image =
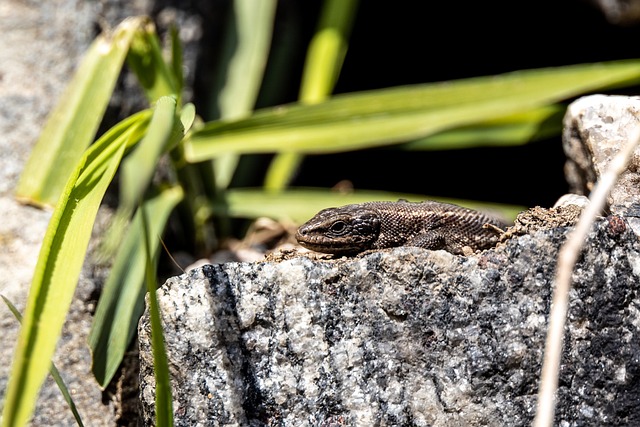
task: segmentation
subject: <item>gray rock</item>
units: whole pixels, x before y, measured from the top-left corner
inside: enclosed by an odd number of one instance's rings
[[[281,262],[233,263],[205,266],[169,280],[158,290],[172,379],[176,426],[267,425],[523,426],[531,423],[534,413],[557,250],[569,229],[561,226],[514,238],[495,249],[470,257],[406,247],[329,261],[298,257]],[[640,242],[620,217],[599,220],[590,236],[575,272],[560,381],[556,425],[629,425],[640,422],[637,392],[640,388],[640,298],[636,287],[640,274]],[[140,322],[141,396],[146,425],[153,425],[155,392],[149,338],[149,321],[147,312]]]
[[[590,0],[591,3],[598,7],[608,22],[615,25],[626,26],[630,26],[637,25],[640,20],[640,1],[636,0]]]
[[[607,169],[611,161],[623,146],[627,144],[632,133],[640,124],[640,97],[593,95],[578,99],[569,106],[564,121],[563,147],[568,160],[565,166],[565,174],[572,193],[588,195],[599,178]],[[626,170],[620,177],[610,194],[609,203],[612,213],[628,216],[639,216],[640,212],[640,188],[637,184],[640,179],[640,148],[638,148]]]

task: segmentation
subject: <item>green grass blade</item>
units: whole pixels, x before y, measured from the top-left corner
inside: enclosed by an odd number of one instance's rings
[[[190,127],[196,114],[192,103],[186,105],[179,120],[176,114],[176,100],[171,97],[161,97],[156,103],[150,123],[142,129],[146,132],[142,139],[122,162],[120,185],[120,205],[112,220],[105,238],[101,243],[100,252],[102,258],[111,258],[120,245],[124,231],[139,200],[143,198],[145,192],[149,186],[158,164],[161,156],[179,143],[183,136],[185,129],[182,120]]]
[[[225,82],[216,101],[219,107],[221,117],[227,119],[234,119],[245,116],[252,111],[260,88],[270,48],[275,12],[277,4],[276,0],[263,0],[259,2],[252,0],[234,0],[236,46],[228,64]]]
[[[348,47],[348,41],[359,0],[325,0],[323,10],[318,29],[311,42],[308,51],[300,91],[300,101],[304,103],[315,103],[323,101],[332,92],[340,72]]]
[[[553,104],[502,118],[447,130],[433,135],[400,145],[399,148],[407,150],[445,150],[493,146],[509,146],[520,145],[561,134],[562,122],[566,109],[563,105]]]
[[[52,361],[49,370],[50,375],[52,376],[74,416],[75,419],[78,426],[84,427],[81,417],[71,395],[58,370]],[[9,309],[19,322],[22,323],[22,316],[14,305],[4,296],[0,295],[3,300]]]
[[[150,320],[151,326],[151,340],[154,363],[154,373],[156,384],[155,390],[156,398],[156,425],[159,427],[169,427],[173,426],[173,418],[172,395],[169,372],[168,360],[162,332],[162,325],[159,307],[156,294],[157,284],[152,253],[149,242],[152,232],[148,224],[147,213],[143,208],[141,218],[144,244],[145,266],[145,281],[147,290]]]
[[[233,5],[233,23],[236,25],[229,29],[226,39],[226,46],[228,62],[219,91],[214,91],[215,96],[211,100],[210,110],[218,117],[225,119],[237,119],[249,115],[253,109],[259,92],[270,49],[275,12],[277,4],[276,0],[262,0],[258,2],[251,0],[234,0]],[[228,186],[236,170],[239,158],[233,154],[216,158],[214,167],[217,187],[223,189]]]
[[[185,155],[189,161],[201,161],[228,153],[264,153],[285,150],[306,153],[323,153],[353,150],[404,142],[455,127],[472,124],[530,110],[591,91],[640,83],[640,60],[614,62],[522,71],[497,76],[476,78],[442,83],[411,86],[337,96],[326,102],[310,106],[298,105],[284,106],[257,113],[248,119],[232,122],[221,121],[210,123],[194,133],[185,145]]]
[[[214,215],[222,212],[232,217],[255,218],[265,216],[280,220],[291,220],[297,223],[304,222],[321,210],[328,207],[379,200],[397,201],[399,199],[405,199],[411,201],[435,200],[447,203],[452,203],[471,208],[494,212],[509,220],[513,219],[520,212],[526,208],[522,206],[517,206],[456,199],[445,198],[422,195],[374,191],[357,191],[345,194],[329,191],[325,189],[303,188],[291,189],[277,193],[269,192],[259,189],[228,189],[224,205],[220,202],[214,204],[210,207]]]
[[[148,188],[161,156],[171,146],[185,134],[181,123],[176,116],[176,100],[170,97],[161,97],[157,102],[146,134],[122,163],[122,177],[120,185],[120,209],[125,212],[132,212],[139,200],[143,198],[144,192]]]
[[[173,59],[171,64],[168,64],[163,57],[162,50],[153,23],[147,21],[144,26],[140,27],[132,41],[127,59],[127,63],[138,79],[145,92],[147,98],[151,104],[155,103],[158,99],[164,96],[173,96],[180,100],[180,92],[181,82],[179,82],[180,77],[174,74],[174,67],[177,65]]]
[[[128,134],[124,133],[109,145],[96,144],[87,151],[71,176],[54,211],[45,235],[32,282],[8,386],[2,421],[2,426],[24,426],[32,415],[39,390],[45,377],[77,283],[99,205],[116,171],[126,147]]]
[[[20,178],[15,196],[22,202],[40,206],[55,206],[58,199],[69,177],[86,149],[94,138],[122,67],[127,52],[134,35],[144,22],[145,18],[131,18],[126,20],[111,33],[99,36],[90,47],[57,105],[50,114]]]
[[[169,215],[183,196],[182,190],[177,186],[164,191],[144,202],[131,223],[117,255],[97,306],[89,338],[89,344],[93,354],[92,372],[101,387],[105,388],[112,379],[135,332],[139,318],[144,310],[144,293],[145,255],[143,243],[143,232],[140,212],[144,211],[150,219],[149,244],[154,250],[153,255],[156,255],[160,244],[159,240]]]
[[[196,113],[194,104],[188,103],[182,107],[180,115],[180,121],[185,133],[191,128],[195,121],[196,117]]]
[[[332,93],[344,60],[347,50],[349,36],[357,7],[358,0],[325,0],[321,18],[318,29],[311,42],[308,50],[303,75],[300,93],[300,102],[307,104],[313,104],[323,101]],[[265,177],[265,189],[272,191],[281,191],[289,185],[303,158],[300,153],[292,152],[284,152],[276,155],[272,161]]]

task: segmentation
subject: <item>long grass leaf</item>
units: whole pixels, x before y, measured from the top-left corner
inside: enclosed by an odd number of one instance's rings
[[[75,419],[78,426],[82,427],[84,426],[83,422],[71,395],[66,385],[54,363],[52,361],[49,370],[50,375],[52,376],[74,416]],[[3,300],[9,309],[19,322],[22,323],[22,316],[15,306],[4,295],[0,295]]]
[[[149,186],[162,155],[178,144],[184,135],[185,128],[176,115],[176,100],[172,97],[161,97],[156,103],[151,120],[145,128],[145,134],[122,162],[120,185],[120,204],[117,211],[112,220],[105,238],[101,243],[100,256],[104,258],[111,258],[120,245],[124,231],[139,200],[143,198],[145,192]],[[195,112],[192,104],[186,104],[184,112],[184,120],[190,127]]]
[[[93,42],[58,103],[50,114],[37,142],[21,175],[16,192],[16,197],[22,202],[40,206],[54,206],[58,199],[69,177],[86,149],[94,138],[112,93],[133,36],[147,18],[128,18],[111,33],[102,34]]]
[[[125,238],[118,252],[97,306],[88,342],[93,354],[92,372],[101,387],[105,388],[112,379],[135,332],[138,321],[144,309],[144,300],[145,290],[144,283],[145,266],[144,237],[141,220],[141,212],[145,212],[150,220],[148,242],[153,249],[152,256],[156,256],[160,244],[159,239],[170,213],[182,198],[183,192],[178,186],[164,190],[144,202],[137,212],[127,231]]]
[[[156,425],[159,427],[169,427],[173,426],[173,418],[172,395],[169,372],[168,360],[163,337],[161,317],[156,294],[157,284],[154,267],[155,263],[149,242],[151,230],[148,224],[147,213],[143,208],[141,216],[144,246],[145,266],[145,281],[147,290],[150,321],[151,325],[151,338],[154,367],[156,403]]]
[[[213,214],[223,213],[232,217],[253,218],[264,216],[282,220],[291,220],[298,223],[306,221],[320,210],[328,207],[379,200],[397,201],[399,199],[405,199],[411,201],[435,200],[447,203],[452,203],[475,209],[493,212],[509,220],[514,217],[526,207],[474,201],[436,197],[423,195],[362,190],[344,194],[323,189],[305,188],[290,189],[277,193],[269,192],[259,189],[228,189],[225,202],[214,203],[211,207]]]
[[[39,390],[45,377],[76,286],[99,205],[116,171],[126,147],[127,134],[123,134],[110,145],[96,144],[87,151],[69,179],[47,229],[39,256],[30,290],[7,391],[1,426],[24,426],[32,415]]]
[[[349,36],[357,7],[358,0],[325,0],[318,28],[309,46],[300,91],[300,102],[307,104],[313,104],[323,101],[332,93],[344,60],[347,50]],[[295,152],[281,152],[274,157],[267,172],[264,182],[265,189],[272,191],[281,191],[289,185],[303,159],[302,154]]]
[[[305,64],[300,91],[300,101],[304,103],[316,103],[324,100],[332,93],[344,61],[348,46],[348,40],[357,8],[358,0],[325,0],[322,13],[317,31],[310,43]]]
[[[180,100],[181,76],[175,76],[175,68],[177,64],[173,59],[170,65],[165,61],[155,27],[152,22],[148,21],[142,26],[136,32],[127,57],[127,63],[138,79],[145,92],[147,98],[151,104],[155,103],[158,99],[164,96],[173,96]],[[176,54],[179,52],[172,52]]]
[[[615,62],[523,71],[494,76],[431,84],[419,85],[337,96],[326,102],[315,105],[291,105],[260,112],[247,119],[233,122],[222,121],[210,123],[194,133],[185,146],[185,155],[189,161],[200,161],[228,153],[264,153],[285,150],[306,153],[321,153],[345,151],[398,143],[430,135],[453,127],[467,125],[523,112],[591,91],[640,83],[640,60],[628,60]]]
[[[257,3],[253,0],[234,0],[233,5],[234,9],[235,25],[233,38],[235,46],[228,64],[225,82],[216,101],[220,110],[220,117],[228,119],[233,119],[246,116],[253,109],[260,87],[270,48],[275,12],[277,4],[276,0],[263,0]]]
[[[403,144],[397,147],[406,150],[445,150],[494,146],[509,146],[522,145],[534,141],[559,135],[562,129],[562,122],[566,108],[562,105],[554,104],[496,119],[486,121],[471,125],[458,127]]]
[[[270,49],[277,0],[262,0],[258,2],[251,0],[233,0],[233,16],[231,21],[234,25],[228,29],[225,47],[226,68],[220,81],[220,90],[214,90],[214,95],[211,100],[210,110],[217,117],[224,119],[237,119],[249,115],[253,109],[260,89]],[[224,189],[228,186],[235,172],[240,157],[231,154],[216,158],[214,167],[217,187]]]
[[[131,213],[137,202],[142,199],[145,191],[150,183],[161,156],[175,141],[181,139],[184,134],[184,130],[181,123],[176,116],[176,100],[170,97],[161,97],[156,103],[153,115],[145,136],[122,162],[122,177],[120,185],[120,208]]]

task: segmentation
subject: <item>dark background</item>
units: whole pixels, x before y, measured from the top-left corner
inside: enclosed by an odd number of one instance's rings
[[[503,73],[517,70],[632,58],[636,57],[640,30],[638,26],[617,26],[609,23],[599,9],[587,1],[573,0],[551,0],[531,2],[493,1],[434,2],[362,0],[359,5],[347,56],[334,93],[342,93]],[[564,158],[560,136],[521,147],[472,149],[449,151],[401,151],[387,148],[332,155],[310,156],[305,159],[294,181],[293,186],[331,187],[346,179],[357,189],[383,190],[533,206],[549,206],[568,189],[563,173]],[[296,101],[306,48],[315,29],[321,1],[280,0],[278,9],[272,48],[273,59],[268,66],[258,107]],[[215,24],[224,1],[200,10],[208,23],[201,43],[215,43],[221,36]],[[268,157],[245,159],[255,172],[252,176],[234,179],[235,186],[258,186],[268,164]],[[197,97],[209,88],[207,61],[201,59],[196,77],[195,101],[199,111],[207,111]],[[622,94],[635,95],[636,91],[625,89]]]

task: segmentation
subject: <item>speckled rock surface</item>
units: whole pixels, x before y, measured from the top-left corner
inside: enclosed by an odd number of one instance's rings
[[[563,146],[568,159],[565,168],[565,174],[572,192],[578,194],[588,194],[617,153],[627,144],[632,133],[640,124],[640,97],[593,95],[578,99],[568,107],[564,122]],[[640,148],[637,148],[625,173],[621,175],[610,195],[609,204],[613,213],[636,216],[640,211],[640,188],[637,184],[640,179]]]
[[[472,257],[455,256],[445,252],[406,248],[375,252],[359,257],[325,261],[300,257],[280,262],[212,264],[171,279],[157,291],[163,315],[171,373],[177,426],[269,425],[530,426],[534,411],[557,250],[568,229],[561,227],[513,238],[500,247]],[[615,217],[598,221],[576,269],[558,397],[557,425],[566,420],[570,425],[629,425],[640,421],[636,390],[640,390],[640,296],[636,286],[640,275],[640,245],[636,236]],[[147,425],[152,423],[155,393],[149,342],[148,314],[140,322],[141,394]]]

